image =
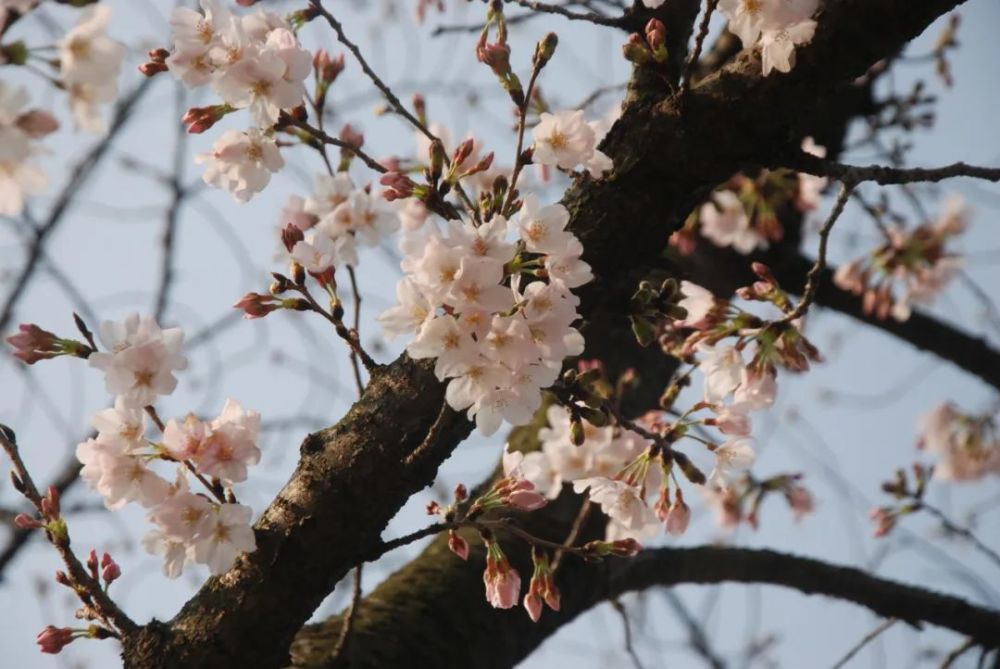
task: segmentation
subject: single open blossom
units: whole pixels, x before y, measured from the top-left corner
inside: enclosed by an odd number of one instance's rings
[[[743,204],[737,195],[732,191],[723,189],[713,193],[711,201],[703,205],[700,210],[701,234],[719,247],[730,247],[742,254],[748,254],[758,248],[767,248],[768,240],[754,229]]]
[[[116,78],[125,52],[123,45],[106,36],[107,25],[110,19],[111,9],[107,4],[95,4],[85,10],[75,26],[69,30],[59,45],[59,64],[62,77],[66,82],[96,82],[110,78]]]
[[[109,393],[121,397],[128,405],[141,407],[152,403],[158,395],[170,395],[178,383],[172,372],[186,368],[187,362],[180,350],[183,339],[183,332],[177,328],[161,330],[151,317],[139,318],[138,314],[132,314],[123,323],[103,322],[100,328],[101,341],[109,352],[95,352],[89,358],[90,365],[105,372],[105,385]]]
[[[199,471],[228,483],[240,482],[247,479],[247,467],[258,464],[260,457],[260,451],[256,444],[260,423],[260,415],[253,411],[246,411],[232,399],[228,399],[219,417],[211,422],[210,433],[193,459]]]
[[[212,152],[208,154],[200,154],[194,158],[196,163],[208,163],[203,177],[204,183],[229,191],[236,200],[243,202],[249,201],[255,193],[262,191],[270,181],[271,175],[283,167],[284,163],[274,139],[266,135],[256,127],[244,132],[233,130],[226,131],[214,144]]]
[[[740,353],[734,346],[721,345],[711,346],[704,344],[700,344],[698,349],[703,355],[699,364],[699,369],[704,376],[704,400],[711,404],[719,403],[739,386],[744,367],[744,362]]]
[[[709,481],[720,487],[727,487],[735,474],[747,471],[752,466],[756,456],[752,448],[750,439],[744,438],[735,438],[716,448],[714,452],[715,458],[715,467],[708,477]]]
[[[774,70],[785,73],[790,72],[795,62],[795,46],[810,42],[814,36],[817,25],[814,20],[807,20],[784,27],[764,30],[761,37],[763,74],[767,76]]]
[[[143,437],[145,432],[145,413],[141,407],[129,404],[123,397],[117,397],[114,407],[97,412],[91,419],[91,424],[98,432],[98,440],[120,447],[123,453],[137,451],[145,445]]]
[[[105,498],[105,505],[110,509],[117,509],[132,501],[136,501],[147,507],[157,505],[168,495],[169,483],[146,466],[141,457],[126,453],[119,443],[91,439],[77,446],[76,455],[82,465],[81,478],[93,489]]]
[[[589,489],[588,495],[592,502],[599,504],[605,514],[625,531],[625,535],[645,534],[650,527],[658,524],[658,520],[649,506],[641,496],[638,488],[619,480],[614,480],[602,477],[593,477],[574,481],[573,486],[574,492],[581,493]]]
[[[676,324],[679,326],[702,329],[708,325],[711,312],[716,308],[717,303],[713,294],[701,286],[685,280],[681,282],[681,291],[684,296],[677,304],[686,310],[687,314],[685,319]]]
[[[224,573],[230,569],[240,553],[254,551],[256,547],[255,537],[250,521],[252,513],[249,507],[237,504],[220,504],[210,516],[206,530],[194,545],[194,554],[196,561],[207,564],[212,574],[217,575]]]
[[[279,29],[270,33],[265,44],[255,53],[227,67],[217,82],[216,89],[225,102],[237,108],[249,107],[252,119],[260,128],[268,128],[276,122],[282,109],[289,109],[300,105],[305,93],[304,80],[311,68],[311,56],[300,47],[294,35],[289,30]]]
[[[48,181],[44,172],[35,163],[35,157],[43,151],[35,140],[55,130],[57,124],[51,115],[40,110],[26,109],[28,102],[26,90],[22,87],[16,87],[0,82],[0,214],[17,215],[21,213],[26,197],[43,191]]]
[[[964,481],[977,480],[989,474],[1000,474],[1000,439],[994,425],[994,418],[989,414],[977,416],[963,413],[950,403],[941,403],[920,418],[918,446],[941,458],[934,466],[934,477],[939,480]]]
[[[613,167],[611,159],[596,148],[597,137],[593,126],[585,121],[582,110],[572,111],[567,110],[552,114],[543,112],[538,123],[532,131],[534,152],[532,159],[536,164],[555,166],[567,170],[573,170],[579,165],[588,171],[592,177],[597,178]]]

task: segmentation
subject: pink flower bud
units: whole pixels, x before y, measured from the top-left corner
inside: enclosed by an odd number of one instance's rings
[[[504,498],[504,503],[527,511],[532,511],[540,508],[546,505],[547,499],[535,490],[515,490]]]
[[[283,244],[288,252],[291,253],[293,249],[298,242],[304,241],[303,229],[293,223],[289,223],[281,230],[281,239]]]
[[[148,61],[142,64],[137,68],[145,77],[152,77],[168,70],[168,66],[163,62]]]
[[[53,333],[44,330],[33,324],[20,324],[18,334],[10,336],[6,340],[14,349],[13,355],[28,364],[33,364],[38,361],[55,357],[62,354],[59,338]]]
[[[538,622],[541,616],[543,604],[542,598],[530,590],[524,597],[523,604],[529,616],[533,622]]]
[[[15,122],[18,128],[33,138],[38,139],[43,137],[57,130],[60,125],[54,116],[45,110],[34,109],[23,114],[18,117]]]
[[[14,524],[21,529],[25,530],[38,529],[44,527],[43,523],[42,523],[28,515],[24,513],[20,513],[15,516]]]
[[[109,560],[106,565],[102,559],[102,580],[107,584],[109,584],[121,576],[121,570],[119,565],[111,559],[109,555],[106,552],[103,556]]]
[[[428,515],[438,515],[441,510],[439,503],[433,500],[428,502],[425,510]]]
[[[453,495],[455,502],[459,503],[463,501],[468,498],[468,492],[467,488],[464,484],[460,483],[455,486]]]
[[[452,162],[455,167],[459,166],[467,160],[472,153],[474,148],[474,141],[471,137],[460,143],[453,153]]]
[[[785,492],[786,500],[795,516],[796,520],[800,520],[804,516],[810,513],[814,510],[814,501],[812,495],[809,490],[802,486],[798,485],[793,485]]]
[[[357,131],[349,124],[345,124],[339,134],[339,139],[353,149],[360,149],[364,143],[364,138],[363,134]]]
[[[71,643],[75,638],[72,629],[66,628],[59,628],[49,625],[38,634],[36,641],[43,653],[57,654],[67,645]]]
[[[280,308],[281,304],[270,295],[259,294],[250,292],[245,295],[232,306],[242,310],[246,319],[253,319],[262,317]]]
[[[684,533],[689,525],[691,513],[689,508],[683,500],[683,496],[679,488],[674,501],[670,506],[667,512],[665,520],[665,527],[667,532],[672,535],[678,536]]]
[[[448,547],[452,552],[463,560],[467,560],[469,553],[469,543],[455,531],[451,530],[448,537]]]
[[[186,112],[182,118],[182,122],[187,126],[188,133],[194,134],[198,134],[210,129],[213,125],[233,109],[227,105],[213,105],[199,108],[191,108]]]
[[[323,49],[319,49],[315,54],[313,60],[313,65],[319,80],[328,86],[334,82],[345,67],[345,59],[343,53],[339,54],[335,57],[331,57],[329,53]]]
[[[519,597],[521,583],[520,574],[511,566],[504,556],[498,560],[488,557],[486,570],[484,572],[484,581],[486,588],[486,597],[488,602],[496,608],[509,609],[516,605]]]

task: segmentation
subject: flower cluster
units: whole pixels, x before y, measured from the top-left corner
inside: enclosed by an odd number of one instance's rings
[[[541,402],[540,389],[551,385],[558,376],[563,358],[583,351],[583,338],[571,324],[577,320],[577,299],[570,290],[592,280],[589,266],[581,260],[582,245],[566,227],[570,215],[562,205],[541,206],[536,197],[528,195],[514,222],[497,215],[478,227],[470,222],[449,221],[446,235],[428,228],[402,239],[404,278],[396,285],[399,304],[378,317],[389,336],[416,333],[406,348],[412,358],[436,358],[435,372],[439,379],[449,379],[445,398],[454,410],[467,410],[483,434],[494,434],[504,419],[515,425],[526,424]],[[517,242],[507,241],[512,227],[518,234]]]
[[[289,250],[293,259],[314,275],[321,275],[336,265],[356,266],[358,262],[356,245],[358,241],[368,246],[377,246],[385,237],[399,230],[400,220],[396,210],[381,198],[371,194],[368,189],[358,189],[345,171],[333,175],[317,175],[315,192],[308,198],[292,197],[282,214],[283,231],[290,225],[294,230],[283,233],[287,240],[296,240]],[[297,229],[302,235],[294,234]]]
[[[172,52],[154,56],[152,73],[164,68],[192,89],[209,84],[224,103],[189,110],[184,119],[192,132],[202,132],[227,114],[239,109],[248,109],[255,127],[243,132],[229,130],[217,140],[211,153],[200,155],[197,161],[210,163],[203,177],[206,183],[228,190],[238,201],[246,201],[266,186],[272,174],[284,165],[272,134],[281,112],[300,106],[305,98],[305,80],[314,66],[311,54],[302,48],[289,23],[281,15],[263,10],[241,16],[234,15],[218,0],[201,0],[202,13],[182,6],[174,10],[170,22],[172,30]]]
[[[59,125],[52,115],[40,109],[26,109],[28,99],[25,89],[11,86],[0,81],[0,214],[17,215],[23,210],[25,195],[40,193],[47,185],[46,173],[31,161],[44,150],[35,141],[56,130]]]
[[[683,228],[671,237],[671,243],[684,253],[692,251],[695,245],[695,230],[718,247],[729,247],[741,254],[749,254],[783,238],[784,230],[778,215],[790,208],[805,214],[815,209],[820,202],[821,192],[826,187],[826,179],[806,174],[797,174],[788,170],[762,170],[754,179],[738,173],[714,192],[706,203],[693,213]],[[821,157],[825,156],[825,148],[815,144],[811,137],[806,137],[801,146],[805,152]]]
[[[532,130],[533,146],[532,161],[537,165],[552,166],[565,170],[573,170],[581,165],[594,179],[599,178],[613,167],[611,159],[595,147],[603,133],[598,122],[587,122],[584,118],[582,109],[575,111],[559,111],[554,114],[542,112],[539,122]]]
[[[98,4],[86,9],[75,27],[70,30],[59,44],[59,57],[60,73],[63,86],[68,93],[72,114],[77,127],[96,133],[103,133],[107,127],[97,105],[113,102],[117,94],[117,78],[125,51],[124,45],[107,37],[106,30],[111,11],[105,4]]]
[[[150,509],[147,518],[159,527],[143,540],[148,551],[166,556],[164,571],[170,577],[179,576],[186,561],[207,564],[214,575],[226,571],[240,552],[255,550],[255,538],[249,523],[252,510],[235,502],[230,486],[247,478],[247,466],[258,463],[260,455],[256,442],[260,419],[257,413],[247,412],[230,399],[219,417],[208,423],[189,415],[182,423],[172,419],[164,426],[156,419],[163,432],[161,442],[147,439],[147,414],[156,417],[152,405],[158,396],[171,394],[178,383],[172,372],[186,367],[186,359],[179,353],[184,334],[178,329],[161,330],[153,319],[130,315],[123,323],[104,322],[100,329],[101,340],[108,352],[92,352],[89,357],[92,366],[103,371],[108,391],[116,396],[114,407],[97,412],[90,420],[98,435],[78,445],[76,455],[82,466],[81,479],[104,497],[108,509],[117,509],[132,501]],[[149,467],[154,459],[179,464],[172,484]],[[189,491],[186,471],[192,472],[212,493],[213,499]]]
[[[966,481],[979,479],[989,474],[1000,474],[1000,434],[997,430],[995,414],[974,415],[963,413],[951,403],[942,403],[923,416],[920,421],[918,446],[940,457],[940,461],[933,467],[934,478],[945,480]]]
[[[795,64],[795,46],[811,42],[818,24],[811,18],[818,8],[821,0],[720,0],[719,11],[729,19],[729,30],[739,37],[745,49],[760,43],[763,73],[766,77],[773,70],[788,73]]]
[[[887,241],[865,257],[856,259],[840,266],[835,273],[834,282],[840,288],[862,296],[863,312],[884,319],[890,316],[899,321],[906,321],[911,313],[913,303],[929,305],[946,286],[962,264],[961,257],[945,248],[952,239],[963,233],[967,226],[968,211],[959,198],[951,198],[946,204],[944,210],[938,219],[909,230],[898,227],[884,227]],[[896,284],[902,284],[902,295],[894,295]]]

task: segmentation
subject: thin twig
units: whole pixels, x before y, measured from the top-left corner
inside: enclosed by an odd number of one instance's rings
[[[561,6],[530,0],[504,0],[506,2],[518,5],[538,12],[558,15],[571,20],[588,22],[598,25],[627,29],[627,22],[624,17],[609,17],[593,12],[573,12]]]
[[[971,177],[995,182],[1000,181],[1000,168],[975,166],[960,162],[935,168],[898,168],[876,165],[860,166],[843,164],[819,158],[802,152],[795,157],[787,167],[818,176],[824,176],[856,183],[871,181],[883,185],[893,185],[923,182],[937,182],[947,179],[959,177]]]
[[[349,150],[362,160],[369,168],[381,174],[385,174],[388,170],[384,166],[371,156],[360,149],[326,133],[322,130],[312,126],[306,122],[294,118],[290,116],[286,120],[287,124],[305,131],[315,139],[325,144],[329,144],[340,148]]]
[[[589,514],[591,507],[591,501],[589,497],[584,500],[569,533],[563,543],[564,546],[572,546],[576,540]],[[553,559],[551,568],[553,576],[557,573],[563,557],[564,551],[560,549],[556,551]]]
[[[350,51],[362,69],[364,73],[383,94],[395,112],[399,114],[430,141],[440,143],[440,139],[422,122],[408,110],[398,97],[370,66],[357,45],[348,38],[341,23],[324,7],[321,0],[310,0],[310,5],[319,15],[323,17],[335,32],[338,40]],[[468,209],[470,213],[478,219],[478,210],[460,184],[456,182],[454,186],[455,191]],[[450,165],[450,160],[445,152],[444,159],[445,165]]]
[[[523,144],[526,126],[528,106],[531,102],[531,97],[541,69],[537,61],[533,65],[528,85],[525,93],[523,102],[518,110],[519,114],[515,158],[515,163],[504,203],[500,210],[501,214],[509,216],[513,213],[507,210],[512,205],[518,179],[525,163],[523,156]]]
[[[949,653],[940,664],[939,669],[948,669],[966,652],[977,645],[975,641],[970,637],[964,642]]]
[[[819,280],[826,268],[826,259],[829,236],[834,225],[842,213],[856,185],[854,181],[845,179],[842,183],[842,187],[832,211],[819,232],[819,243],[816,261],[807,274],[806,284],[801,299],[794,309],[775,323],[780,325],[791,323],[805,314],[814,300],[819,286]]]
[[[898,618],[888,618],[882,622],[866,635],[856,644],[837,662],[833,665],[832,669],[841,669],[862,649],[882,633],[894,625],[898,622]]]
[[[330,662],[328,663],[330,667],[338,667],[344,652],[347,647],[351,633],[353,629],[357,613],[361,603],[362,593],[362,576],[363,564],[359,564],[354,570],[354,578],[351,604],[346,613],[339,637],[335,646],[331,654]]]
[[[679,98],[682,104],[687,91],[690,87],[691,82],[694,71],[700,57],[709,29],[711,18],[717,6],[719,0],[707,0],[705,9],[695,42],[693,49],[690,52],[684,68],[683,76],[679,94]]]
[[[619,599],[614,598],[610,600],[611,607],[618,613],[622,620],[623,625],[624,645],[625,650],[634,665],[635,669],[644,669],[643,665],[634,648],[631,626],[626,609]]]
[[[946,516],[944,512],[934,506],[928,504],[924,501],[920,499],[919,503],[921,508],[927,510],[940,521],[945,530],[951,533],[962,537],[974,545],[973,546],[997,565],[1000,566],[1000,555],[996,551],[985,544],[968,528],[960,526],[955,523]]]
[[[348,266],[348,272],[352,291],[354,311],[353,326],[353,332],[360,342],[360,312],[362,299],[359,290],[355,271],[352,266]],[[352,348],[350,354],[350,360],[359,397],[363,394],[364,386],[359,367],[358,356]]]
[[[80,562],[70,547],[70,538],[68,530],[63,522],[63,528],[57,532],[46,531],[47,537],[59,554],[68,571],[68,575],[79,589],[80,593],[91,600],[97,612],[108,624],[113,626],[123,633],[127,633],[137,629],[137,625],[119,608]],[[19,453],[12,430],[0,424],[0,444],[10,459],[19,484],[20,491],[43,517],[46,515],[43,509],[42,496],[39,492]]]

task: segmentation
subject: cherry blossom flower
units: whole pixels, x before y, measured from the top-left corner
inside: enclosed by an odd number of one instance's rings
[[[567,170],[573,170],[579,165],[583,166],[593,178],[600,178],[603,173],[613,168],[611,159],[596,148],[597,138],[594,127],[585,121],[582,110],[572,111],[567,110],[552,114],[544,112],[540,115],[540,121],[532,131],[534,151],[532,159],[536,164],[555,166]]]
[[[565,249],[573,235],[564,230],[569,221],[569,213],[562,205],[558,204],[541,207],[536,196],[529,194],[524,199],[522,208],[518,216],[518,224],[521,237],[525,244],[528,251],[545,254],[552,253],[558,253]]]
[[[487,557],[486,568],[483,575],[487,601],[495,608],[509,609],[516,605],[520,594],[521,580],[518,571],[510,565],[507,559],[495,543],[491,542],[487,544]]]
[[[708,478],[709,482],[719,487],[727,487],[735,474],[745,472],[752,466],[756,456],[752,448],[750,439],[745,438],[735,438],[716,448],[714,452],[715,458],[715,466]]]
[[[416,282],[410,277],[405,277],[396,284],[396,294],[399,304],[380,314],[377,318],[390,340],[399,335],[419,331],[424,324],[432,317],[433,307],[428,299],[424,296]]]
[[[681,281],[681,291],[684,296],[677,304],[686,310],[687,314],[685,320],[677,322],[678,326],[702,329],[709,323],[709,315],[716,307],[716,301],[714,295],[706,289],[689,281]]]
[[[42,192],[47,185],[47,176],[33,161],[42,150],[34,140],[54,131],[58,125],[52,115],[40,110],[26,110],[28,98],[24,87],[12,87],[0,81],[0,214],[19,215],[23,209],[25,197]]]
[[[619,480],[614,480],[602,477],[591,477],[574,481],[572,489],[579,494],[589,489],[588,495],[592,502],[599,504],[602,511],[624,531],[618,538],[647,533],[650,527],[658,524],[658,519],[642,497],[638,488]]]
[[[121,444],[91,439],[77,446],[76,455],[82,465],[81,478],[92,488],[105,498],[105,505],[110,509],[117,509],[132,501],[136,501],[145,506],[153,506],[161,502],[167,495],[169,488],[168,482],[147,467],[141,458],[125,453]]]
[[[795,62],[795,46],[811,42],[818,23],[812,20],[807,20],[784,27],[773,29],[765,29],[761,35],[763,75],[767,76],[774,70],[785,73],[790,72]]]
[[[681,491],[678,487],[674,500],[670,505],[663,519],[666,531],[670,534],[676,536],[682,535],[686,530],[690,522],[691,513],[688,506],[684,501]]]
[[[256,444],[260,423],[260,415],[252,411],[246,411],[232,399],[227,399],[222,412],[210,425],[210,433],[193,458],[200,472],[229,483],[239,482],[247,479],[247,467],[258,463],[260,459],[260,451]]]
[[[182,541],[172,539],[166,534],[160,530],[152,530],[142,540],[143,547],[147,553],[164,556],[163,572],[166,577],[172,579],[178,578],[182,573],[185,565],[193,561],[193,557],[189,556],[188,546]]]
[[[203,178],[205,183],[229,191],[236,200],[243,202],[249,201],[255,193],[262,191],[269,183],[271,175],[283,167],[284,163],[275,141],[256,128],[252,128],[244,132],[233,130],[226,131],[215,143],[211,154],[200,154],[194,158],[196,163],[208,163]]]
[[[143,437],[145,432],[145,413],[141,407],[131,405],[122,397],[117,397],[113,408],[105,409],[98,412],[91,418],[91,424],[98,432],[97,440],[120,447],[122,454],[137,451],[145,445]]]
[[[768,248],[768,241],[752,227],[743,204],[735,193],[729,190],[719,190],[712,194],[712,201],[702,206],[700,210],[701,234],[717,246],[730,247],[742,254],[749,254],[757,248]]]
[[[77,23],[59,43],[59,64],[62,76],[65,82],[92,83],[116,78],[125,52],[123,45],[107,37],[106,32],[111,13],[110,7],[105,4],[96,4],[85,9]]]
[[[170,395],[178,382],[172,371],[186,368],[187,362],[180,350],[184,334],[178,329],[161,330],[152,318],[131,314],[123,323],[103,322],[100,327],[101,340],[110,352],[95,352],[89,358],[90,365],[105,372],[105,385],[109,393],[120,397],[127,405],[141,407],[152,403],[158,395]]]
[[[704,376],[704,400],[711,404],[717,404],[740,386],[744,365],[742,356],[735,346],[728,346],[722,345],[712,346],[702,343],[697,346],[703,356],[699,363],[699,369]]]
[[[250,508],[239,504],[222,504],[215,509],[208,522],[208,528],[194,545],[194,556],[196,561],[208,565],[210,572],[214,575],[219,575],[229,570],[240,553],[254,551],[256,547],[255,537],[250,521],[252,513]]]

